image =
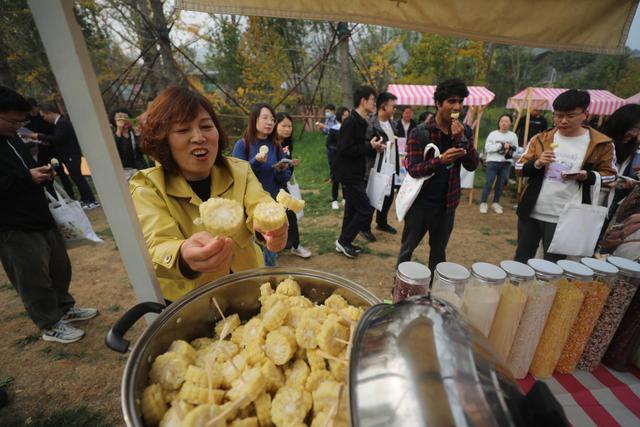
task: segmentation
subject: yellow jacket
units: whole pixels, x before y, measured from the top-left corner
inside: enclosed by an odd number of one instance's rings
[[[230,273],[225,270],[201,274],[193,280],[183,276],[178,265],[180,247],[185,240],[196,232],[204,231],[204,226],[192,223],[199,215],[199,205],[203,202],[192,189],[184,177],[167,174],[160,165],[139,172],[131,179],[129,184],[132,197],[163,295],[167,300],[174,301],[195,288]],[[253,213],[257,203],[272,201],[271,195],[265,192],[246,161],[233,158],[224,157],[224,165],[213,165],[211,177],[211,197],[221,197],[238,201],[245,207],[246,225],[241,236],[234,241],[234,254],[231,265],[231,271],[235,272],[263,266],[263,257],[260,247],[254,242]]]

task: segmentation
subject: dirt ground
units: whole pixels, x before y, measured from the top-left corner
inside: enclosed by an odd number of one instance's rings
[[[107,349],[104,343],[104,336],[109,328],[125,310],[136,303],[134,296],[102,210],[96,209],[88,213],[95,230],[105,238],[105,244],[73,248],[68,251],[74,268],[71,290],[79,305],[99,308],[99,316],[80,325],[86,332],[86,337],[77,343],[66,345],[44,342],[39,337],[38,331],[26,315],[18,296],[8,282],[4,271],[0,269],[0,338],[0,383],[9,381],[10,404],[0,411],[0,425],[122,425],[119,388],[126,357]],[[352,261],[332,251],[317,255],[319,246],[314,241],[304,241],[304,227],[322,227],[337,234],[341,223],[342,210],[319,217],[301,219],[300,225],[303,235],[302,244],[317,253],[306,261],[288,254],[279,258],[279,265],[304,267],[333,272],[358,282],[381,298],[388,298],[395,271],[395,263],[400,243],[401,226],[393,218],[390,223],[400,231],[396,236],[377,232],[378,241],[368,246],[369,252]],[[503,198],[504,215],[479,215],[477,202],[470,206],[464,193],[461,204],[457,211],[454,231],[448,247],[448,260],[469,266],[476,261],[497,262],[513,258],[516,242],[516,219],[512,199]],[[414,254],[416,259],[426,264],[428,257],[428,247],[424,241]],[[128,336],[134,341],[140,334],[144,326],[141,322]],[[64,420],[69,417],[68,421],[51,422],[54,417]]]

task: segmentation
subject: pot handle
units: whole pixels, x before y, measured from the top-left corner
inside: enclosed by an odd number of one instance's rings
[[[127,311],[111,328],[108,332],[105,338],[105,342],[106,346],[115,351],[122,353],[126,353],[129,349],[130,341],[125,339],[124,336],[133,325],[144,315],[150,313],[161,313],[166,307],[165,305],[154,302],[144,302],[136,305]]]

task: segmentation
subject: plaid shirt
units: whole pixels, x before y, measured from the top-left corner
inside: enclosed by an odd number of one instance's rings
[[[424,149],[428,143],[433,143],[439,148],[441,153],[452,147],[453,143],[449,136],[440,130],[437,126],[434,118],[425,124],[429,135],[429,141],[421,141],[417,136],[421,127],[416,127],[411,131],[407,144],[407,171],[412,177],[417,178],[428,176],[449,167],[448,185],[446,197],[446,211],[451,212],[458,206],[461,192],[460,187],[460,168],[462,164],[468,171],[474,171],[479,163],[479,157],[473,143],[473,133],[470,127],[466,125],[463,136],[460,142],[466,143],[467,154],[450,165],[445,165],[439,156],[434,158],[433,150],[429,150],[428,155],[424,159]],[[423,182],[423,190],[428,191],[430,180]]]

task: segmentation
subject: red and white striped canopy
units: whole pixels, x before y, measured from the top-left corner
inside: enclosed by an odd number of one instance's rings
[[[640,92],[638,92],[638,93],[630,97],[625,100],[627,104],[640,104]]]
[[[398,105],[413,105],[434,106],[435,104],[433,97],[436,85],[419,85],[397,84],[388,85],[388,91],[398,97]],[[464,105],[473,106],[486,106],[495,98],[495,94],[484,87],[480,86],[468,86],[469,96],[465,98]]]
[[[531,87],[523,90],[514,96],[509,98],[507,102],[507,108],[522,109],[527,107],[527,94],[530,90],[531,98],[531,109],[552,110],[552,104],[556,97],[569,89],[553,88],[541,88]],[[591,97],[591,102],[588,108],[589,113],[597,115],[610,115],[627,102],[623,99],[618,97],[612,93],[606,90],[587,90]]]

